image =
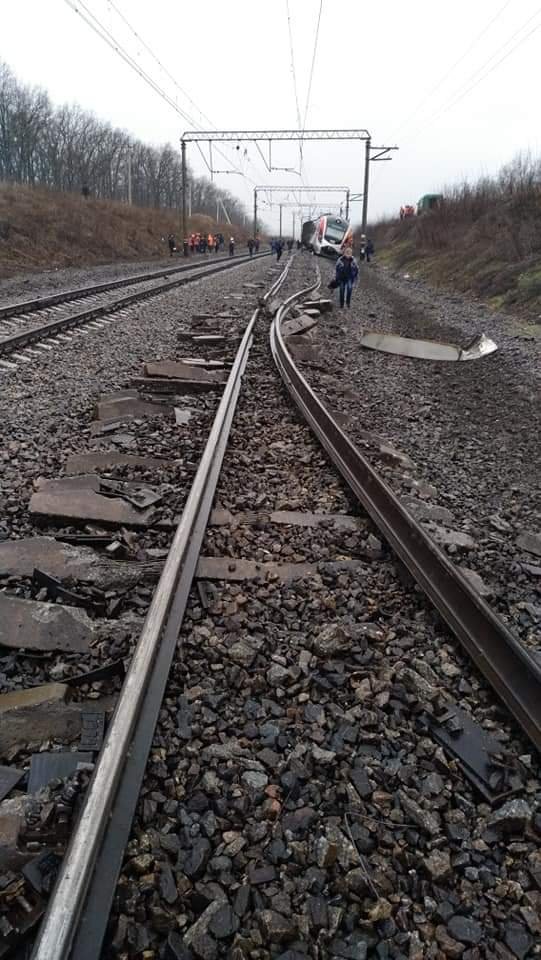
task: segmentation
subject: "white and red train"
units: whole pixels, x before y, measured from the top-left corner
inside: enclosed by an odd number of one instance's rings
[[[347,246],[351,246],[353,241],[353,232],[348,220],[329,214],[323,214],[316,220],[303,222],[301,238],[303,246],[318,255],[334,258],[341,256]]]

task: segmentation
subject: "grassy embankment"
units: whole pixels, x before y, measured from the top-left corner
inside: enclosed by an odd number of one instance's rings
[[[496,309],[508,310],[541,321],[541,159],[518,158],[495,179],[484,179],[473,185],[465,184],[444,191],[444,202],[439,208],[421,216],[402,221],[394,220],[381,221],[371,227],[370,234],[374,240],[379,259],[393,267],[423,277],[433,284],[471,294]]]
[[[0,279],[24,272],[59,267],[82,266],[122,261],[144,260],[168,256],[167,235],[171,232],[181,241],[180,214],[170,210],[136,207],[104,200],[86,199],[77,194],[13,184],[0,183]],[[240,249],[248,235],[248,230],[215,221],[205,215],[194,215],[190,221],[190,231],[222,232],[226,238],[233,233]]]

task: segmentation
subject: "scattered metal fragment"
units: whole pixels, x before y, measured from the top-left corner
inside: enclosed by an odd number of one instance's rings
[[[89,596],[77,593],[64,587],[61,581],[51,576],[38,568],[34,568],[32,576],[34,583],[38,586],[46,589],[48,594],[51,599],[60,599],[73,607],[81,607],[103,615],[105,611],[105,602],[103,597],[99,596]]]
[[[55,540],[69,544],[86,546],[98,548],[105,548],[113,542],[113,534],[109,535],[72,534],[63,533],[59,533],[54,535]]]
[[[464,347],[453,344],[428,340],[409,338],[396,335],[373,332],[367,332],[361,339],[361,346],[366,348],[407,357],[438,361],[457,361],[477,359],[495,352],[498,348],[496,343],[483,334],[477,335]]]
[[[0,593],[0,646],[18,650],[25,649],[44,651],[63,651],[87,653],[97,634],[97,630],[92,620],[81,609],[58,604],[24,599]]]
[[[35,794],[54,780],[63,780],[73,775],[78,769],[80,764],[93,764],[93,753],[85,752],[41,752],[32,755],[30,762],[30,769],[28,783],[28,794]]]
[[[201,602],[202,607],[206,610],[208,610],[216,598],[217,592],[214,584],[209,581],[199,580],[196,581],[198,594]]]
[[[99,488],[100,493],[120,497],[137,508],[141,510],[159,503],[163,500],[163,496],[158,492],[147,485],[101,478],[100,477]]]
[[[0,915],[0,960],[11,954],[42,917],[45,909],[45,901],[34,891],[29,889],[24,877],[20,874],[10,873],[6,875],[0,892],[2,911]]]
[[[123,678],[125,674],[125,666],[123,660],[116,660],[104,666],[69,678],[68,682],[70,687],[76,687],[86,685],[90,685],[97,682],[102,682],[117,676]],[[87,716],[83,712],[82,717]]]
[[[51,891],[62,858],[52,850],[46,849],[26,864],[21,871],[23,875],[37,893],[42,894],[47,894]]]
[[[502,744],[475,722],[471,716],[457,705],[453,705],[444,715],[431,722],[431,731],[434,737],[448,753],[457,759],[465,775],[489,803],[493,804],[524,788],[524,782],[516,770],[498,758],[503,752]]]
[[[103,742],[105,730],[105,713],[91,712],[87,712],[82,714],[81,720],[82,724],[81,735],[79,745],[79,751],[89,751],[96,754],[101,749]]]
[[[0,803],[20,781],[24,777],[25,772],[12,767],[0,765]]]

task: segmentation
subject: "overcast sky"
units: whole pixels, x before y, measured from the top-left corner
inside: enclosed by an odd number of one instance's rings
[[[289,0],[294,67],[298,96],[296,104],[288,24],[288,0],[86,0],[85,5],[135,60],[200,128],[238,129],[295,128],[305,122],[306,128],[368,128],[376,145],[399,145],[392,162],[372,163],[369,217],[395,213],[402,203],[414,202],[425,192],[438,192],[443,185],[493,172],[522,150],[540,151],[539,113],[541,0],[376,0],[323,0],[310,100],[307,95],[321,0]],[[0,55],[23,81],[44,86],[55,103],[74,102],[147,142],[177,144],[181,133],[192,126],[153,91],[99,38],[65,0],[27,0],[19,5],[3,2]],[[305,184],[346,185],[356,192],[362,189],[363,144],[358,142],[306,144],[303,175]],[[247,176],[217,174],[216,182],[239,195],[251,211],[254,183],[300,184],[296,174],[267,171],[254,145],[226,151]],[[299,147],[280,143],[273,148],[272,163],[278,166],[299,168]],[[189,146],[189,161],[197,174],[206,170],[195,146]],[[148,45],[179,86],[154,61],[140,41]],[[277,210],[261,210],[267,223],[277,222]],[[140,36],[139,41],[118,16],[120,10]],[[360,203],[352,208],[354,221],[360,219]],[[224,168],[227,162],[215,155],[215,167]],[[293,212],[287,207],[285,227]]]

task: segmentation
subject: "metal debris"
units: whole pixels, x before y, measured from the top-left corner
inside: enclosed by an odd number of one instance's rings
[[[431,723],[431,733],[446,751],[458,760],[465,775],[489,803],[495,803],[523,788],[525,783],[516,770],[502,759],[503,745],[486,731],[466,712],[454,704],[445,714]]]
[[[457,361],[477,359],[495,352],[498,348],[496,343],[484,334],[476,335],[464,348],[458,345],[428,340],[408,338],[392,334],[386,334],[374,332],[368,332],[361,338],[361,345],[365,348],[412,358],[440,361]]]
[[[82,714],[81,720],[82,726],[79,748],[82,751],[89,751],[96,754],[101,749],[103,742],[105,730],[105,712],[87,712]]]
[[[28,794],[34,794],[55,780],[63,780],[73,775],[79,768],[79,764],[93,764],[93,753],[85,752],[40,752],[31,756],[28,784]]]
[[[69,678],[69,687],[75,687],[89,685],[98,682],[102,682],[117,676],[122,679],[125,675],[125,666],[123,660],[116,660],[106,665]],[[87,715],[83,712],[82,716],[83,718]]]
[[[75,592],[64,587],[61,581],[39,569],[35,568],[31,577],[36,585],[47,590],[48,596],[53,600],[60,599],[72,607],[81,607],[92,611],[101,614],[105,613],[105,599],[100,595],[85,595]]]

